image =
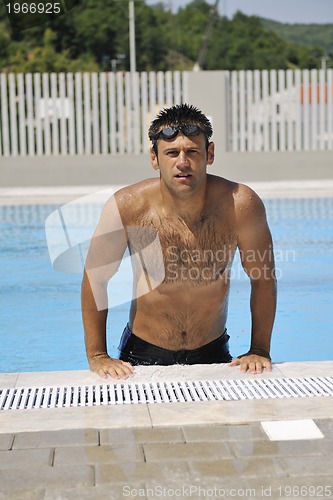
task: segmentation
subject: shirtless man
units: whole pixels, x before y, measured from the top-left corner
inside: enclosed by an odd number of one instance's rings
[[[262,373],[263,369],[271,371],[270,344],[276,306],[276,287],[272,241],[262,201],[249,187],[217,176],[206,174],[207,166],[214,162],[214,143],[210,141],[212,130],[210,122],[197,108],[185,104],[162,110],[150,126],[149,135],[152,142],[151,161],[153,168],[159,171],[160,177],[146,180],[119,190],[112,201],[106,203],[89,250],[82,286],[82,308],[87,356],[91,370],[103,377],[126,378],[133,375],[135,364],[155,364],[160,365],[206,363],[228,363],[232,366],[240,365],[241,372]],[[120,359],[110,358],[107,353],[106,338],[107,304],[107,283],[118,268],[127,247],[133,257],[146,247],[152,248],[149,260],[152,271],[139,259],[133,259],[134,275],[133,297],[128,324],[123,333],[120,345]],[[251,282],[250,303],[252,322],[250,351],[232,360],[229,351],[226,327],[231,264],[237,247],[240,253],[242,265]],[[113,222],[114,205],[119,210],[123,231]],[[152,286],[154,275],[160,275],[162,267],[163,274],[158,286]],[[148,293],[140,293],[141,282],[150,283]],[[157,238],[161,251],[161,257],[152,243]]]

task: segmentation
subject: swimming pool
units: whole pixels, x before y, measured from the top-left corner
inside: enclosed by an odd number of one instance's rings
[[[59,205],[0,205],[0,221],[1,235],[0,258],[1,287],[0,336],[1,347],[0,372],[13,372],[87,369],[84,347],[80,305],[80,293],[81,275],[58,272],[52,268],[47,248],[44,226],[45,220]],[[332,316],[333,276],[333,198],[264,199],[275,246],[275,251],[278,279],[278,308],[272,343],[272,359],[277,362],[333,359],[333,320]],[[228,324],[231,353],[236,356],[248,349],[250,325],[249,298],[249,284],[237,257],[233,265]],[[113,306],[109,313],[108,344],[111,355],[115,355],[120,335],[127,320],[129,303]]]

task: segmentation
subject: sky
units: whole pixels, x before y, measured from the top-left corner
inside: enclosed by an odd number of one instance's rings
[[[285,23],[333,23],[333,0],[220,0],[219,5],[219,9],[220,13],[230,18],[238,9],[247,15],[256,15],[266,18]],[[185,6],[191,0],[162,0],[165,5],[175,10],[181,6]],[[150,5],[156,4],[159,0],[145,0]],[[205,0],[209,3],[214,4],[216,0]]]

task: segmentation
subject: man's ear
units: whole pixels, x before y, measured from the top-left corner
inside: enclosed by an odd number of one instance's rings
[[[153,147],[151,147],[150,150],[150,155],[151,163],[154,169],[156,170],[160,169],[159,168],[158,158],[156,153]]]
[[[215,157],[215,146],[213,142],[210,142],[208,147],[207,156],[207,163],[208,165],[212,165],[214,161]]]

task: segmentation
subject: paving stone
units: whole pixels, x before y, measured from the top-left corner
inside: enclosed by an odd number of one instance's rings
[[[114,500],[130,498],[145,498],[145,497],[136,495],[144,489],[144,483],[134,483],[124,489],[124,485],[114,484],[110,484],[99,486],[90,486],[64,489],[60,488],[47,489],[43,498],[43,500]]]
[[[173,464],[149,463],[141,462],[133,463],[130,464],[126,463],[116,465],[100,464],[96,467],[96,485],[107,483],[118,483],[128,487],[137,482],[154,480],[160,483],[168,483],[172,477],[172,482],[179,482],[190,481],[190,476],[187,464],[183,462],[176,462]]]
[[[244,457],[254,457],[277,456],[305,456],[322,455],[323,443],[321,439],[319,440],[306,440],[284,441],[277,441],[261,440],[253,441],[235,442],[230,445],[234,451],[236,456],[241,458]]]
[[[14,388],[18,377],[18,374],[16,373],[0,373],[0,388]]]
[[[232,457],[231,451],[228,445],[224,443],[202,442],[199,443],[172,443],[168,444],[164,443],[154,444],[147,444],[143,445],[145,457],[147,462],[162,461],[197,460]]]
[[[238,441],[264,439],[266,435],[259,424],[246,424],[242,425],[193,425],[182,427],[186,442],[195,441]]]
[[[43,489],[36,490],[28,489],[29,490],[13,491],[3,493],[2,494],[0,490],[0,500],[44,500],[44,498],[45,490]]]
[[[329,476],[333,485],[332,473],[333,469],[333,455],[329,456],[316,457],[318,456],[308,457],[301,457],[293,458],[287,457],[282,459],[282,463],[283,469],[289,476],[314,476],[318,475],[322,477]]]
[[[333,446],[333,437],[329,437],[331,438],[325,438],[321,440],[318,441],[318,442],[321,446],[321,450],[323,455],[332,456]]]
[[[10,450],[12,446],[13,442],[14,436],[13,434],[4,434],[0,435],[0,450]]]
[[[123,443],[133,440],[139,443],[172,442],[183,442],[185,441],[182,429],[177,427],[153,427],[155,428],[116,429],[106,429],[100,431],[100,445],[108,444]]]
[[[88,429],[84,430],[20,433],[15,435],[13,449],[9,451],[12,434],[0,434],[0,445],[5,447],[0,453],[0,500],[90,500],[118,499],[127,498],[142,498],[143,489],[162,487],[172,489],[193,485],[208,489],[214,486],[225,488],[255,488],[257,498],[269,497],[278,500],[294,498],[290,487],[308,487],[309,496],[302,495],[296,498],[314,498],[312,486],[317,487],[317,498],[333,498],[333,482],[332,478],[333,462],[333,419],[317,419],[316,423],[324,435],[325,439],[294,441],[269,441],[259,422],[241,425],[209,425],[134,429],[100,430],[100,439],[98,431]],[[46,465],[53,463],[52,448],[56,448],[54,466]],[[210,499],[220,499],[221,495],[216,496],[209,495]],[[146,499],[162,497],[149,495]],[[43,461],[48,453],[47,462]]]
[[[268,475],[276,475],[283,472],[278,459],[268,457],[264,459],[245,460],[243,459],[230,459],[198,461],[193,461],[189,463],[190,473],[196,477],[223,478],[228,477],[242,478],[247,477],[260,477]]]
[[[16,469],[12,469],[0,470],[0,484],[2,493],[10,492],[11,495],[16,492],[21,491],[36,490],[48,487],[75,487],[79,485],[94,485],[94,471],[93,467],[87,466],[71,466],[57,467],[45,466],[41,466],[37,468],[27,468],[20,470],[19,475]],[[11,497],[7,496],[8,500]]]
[[[333,419],[316,419],[314,420],[319,429],[321,430],[325,437],[333,437]]]
[[[99,438],[98,431],[93,429],[75,429],[71,430],[51,431],[29,432],[24,432],[15,435],[13,446],[13,449],[42,448],[66,446],[93,446],[99,444]]]
[[[144,457],[142,447],[134,444],[133,445],[111,446],[80,447],[56,448],[54,458],[54,466],[62,466],[67,464],[69,465],[73,463],[78,464],[116,463],[123,461],[129,463],[139,461],[144,461]]]
[[[0,451],[0,469],[15,469],[34,468],[38,468],[43,465],[45,466],[52,465],[53,455],[53,449],[34,449],[30,450],[20,450]]]

